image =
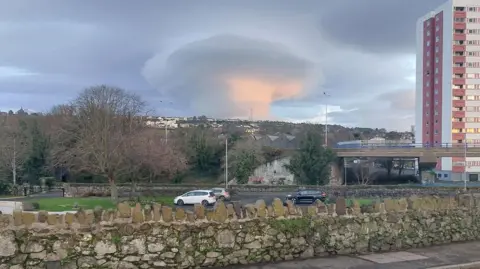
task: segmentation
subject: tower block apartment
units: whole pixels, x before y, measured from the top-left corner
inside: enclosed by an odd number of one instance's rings
[[[430,146],[461,145],[465,143],[480,146],[480,0],[451,0],[419,19],[417,23],[416,90],[416,104],[415,135],[416,143]],[[477,180],[480,173],[480,156],[469,158],[442,158],[437,165],[439,179],[452,180],[462,180],[462,175],[466,172],[468,180]]]

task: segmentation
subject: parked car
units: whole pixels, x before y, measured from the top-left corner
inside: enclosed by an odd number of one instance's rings
[[[216,196],[218,200],[224,200],[229,201],[231,198],[230,193],[224,188],[213,188],[212,190]]]
[[[327,197],[327,195],[325,192],[317,190],[300,190],[296,193],[291,195],[287,195],[285,203],[289,200],[296,204],[308,203],[310,204],[316,202],[317,200],[320,201],[325,202]]]
[[[215,204],[217,199],[216,198],[215,194],[210,190],[194,190],[181,195],[174,198],[174,204],[179,206],[187,204],[201,204],[205,206],[211,205]]]

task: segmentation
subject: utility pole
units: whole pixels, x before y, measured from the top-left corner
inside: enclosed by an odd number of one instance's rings
[[[325,147],[329,146],[328,145],[328,104],[327,97],[331,96],[326,92],[323,92],[324,96],[326,97],[325,100],[325,132]]]
[[[13,146],[13,155],[12,166],[13,182],[14,187],[16,184],[16,137],[14,137]]]
[[[165,123],[165,142],[167,145],[168,141],[168,125],[169,124]],[[160,103],[166,103],[162,100],[160,100]],[[171,105],[174,103],[170,102],[167,104]],[[166,121],[166,117],[164,117],[165,119]]]
[[[168,130],[166,122],[165,125],[165,143],[168,144]]]
[[[229,188],[228,187],[228,136],[225,140],[225,152],[226,150],[225,155],[225,189]]]

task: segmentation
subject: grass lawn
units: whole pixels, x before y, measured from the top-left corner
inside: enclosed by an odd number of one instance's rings
[[[77,209],[80,207],[84,209],[94,209],[96,206],[100,206],[104,209],[115,208],[116,204],[113,203],[109,197],[97,197],[75,198],[68,198],[60,197],[56,198],[46,198],[32,199],[27,202],[34,203],[39,203],[39,210],[43,210],[56,212],[63,211],[69,211],[76,210],[73,206],[78,205]],[[150,201],[160,203],[166,205],[173,205],[173,197],[142,197],[140,201]]]
[[[348,206],[352,206],[354,200],[358,201],[360,205],[360,206],[373,204],[374,202],[378,200],[379,199],[365,198],[359,198],[355,199],[346,199],[346,205]]]

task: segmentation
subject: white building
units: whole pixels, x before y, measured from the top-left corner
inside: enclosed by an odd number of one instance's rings
[[[424,16],[417,21],[416,104],[416,111],[415,134],[416,143],[431,146],[450,146],[454,144],[480,144],[480,0],[450,0]],[[470,180],[476,180],[480,171],[480,158],[442,158],[436,166],[442,176],[448,175],[449,180],[459,178],[466,171]]]

